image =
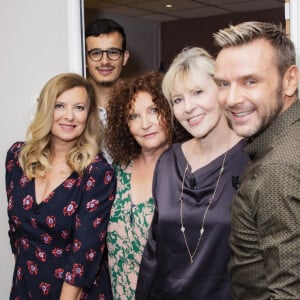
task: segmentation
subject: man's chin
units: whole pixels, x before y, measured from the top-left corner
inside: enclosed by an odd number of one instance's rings
[[[253,136],[256,134],[257,134],[258,130],[257,128],[253,128],[248,126],[238,126],[234,124],[232,124],[232,129],[237,135],[241,137],[246,138]]]
[[[97,83],[99,86],[106,87],[108,88],[113,86],[117,81],[118,80],[110,80],[108,81],[100,81]]]

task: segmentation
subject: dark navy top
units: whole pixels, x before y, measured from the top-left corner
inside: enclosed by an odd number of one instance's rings
[[[153,195],[156,201],[156,209],[148,241],[146,245],[142,260],[136,293],[136,300],[145,300],[149,299],[164,300],[230,300],[230,280],[227,270],[227,266],[231,253],[229,245],[230,223],[230,211],[231,201],[236,189],[237,181],[248,161],[248,155],[242,150],[245,142],[241,141],[228,151],[224,168],[215,197],[215,202],[208,211],[205,220],[205,230],[192,264],[190,259],[181,229],[180,214],[180,203],[179,199],[184,172],[187,163],[180,144],[176,144],[169,148],[159,159],[155,170],[153,188]],[[192,253],[196,247],[204,212],[214,191],[225,154],[192,173],[190,167],[186,173],[183,197],[184,201],[183,208],[183,221],[188,244]]]
[[[105,241],[106,232],[110,211],[113,201],[116,183],[112,168],[100,154],[87,168],[82,178],[74,172],[44,199],[41,203],[37,204],[35,197],[35,181],[26,177],[19,165],[18,156],[23,143],[15,143],[7,153],[6,164],[6,184],[8,200],[9,233],[12,250],[16,258],[10,299],[31,299],[38,300],[47,299],[58,300],[62,285],[64,280],[74,286],[83,287],[83,294],[81,299],[111,299],[110,283],[107,268],[107,257]]]

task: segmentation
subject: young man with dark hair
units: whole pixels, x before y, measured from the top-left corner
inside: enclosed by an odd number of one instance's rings
[[[95,89],[98,105],[104,114],[105,115],[105,108],[107,107],[109,96],[114,85],[120,77],[123,66],[125,66],[129,57],[129,53],[126,48],[126,36],[123,27],[113,20],[111,19],[96,19],[88,25],[85,32],[86,50],[86,62],[89,80],[91,81]],[[105,116],[101,118],[106,120]]]

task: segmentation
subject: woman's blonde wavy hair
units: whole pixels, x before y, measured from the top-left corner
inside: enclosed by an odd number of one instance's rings
[[[66,91],[76,87],[82,87],[87,91],[89,108],[86,126],[82,135],[77,139],[76,143],[66,156],[67,162],[71,169],[82,176],[84,169],[92,162],[95,157],[101,150],[103,128],[99,119],[98,110],[94,90],[91,83],[78,74],[72,73],[64,73],[51,78],[43,88],[38,99],[37,109],[33,120],[27,131],[25,142],[20,152],[19,161],[24,172],[29,179],[39,177],[43,177],[51,167],[49,160],[51,153],[51,130],[53,122],[54,111],[56,100],[60,95]]]

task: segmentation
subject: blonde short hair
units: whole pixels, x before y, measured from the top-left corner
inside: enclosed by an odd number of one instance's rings
[[[235,25],[230,25],[228,28],[220,29],[217,33],[213,34],[215,45],[221,49],[224,48],[233,47],[249,43],[256,39],[264,39],[268,41],[273,47],[277,55],[277,64],[279,73],[282,77],[288,68],[292,65],[296,65],[296,57],[294,44],[286,34],[281,25],[270,24],[272,23],[250,21],[252,22],[245,22]]]
[[[175,57],[164,77],[162,84],[162,90],[164,95],[169,102],[171,101],[171,96],[177,86],[187,79],[194,80],[192,81],[197,82],[197,74],[200,70],[206,73],[213,78],[214,74],[215,63],[214,59],[207,51],[202,48],[198,47],[186,47]]]

